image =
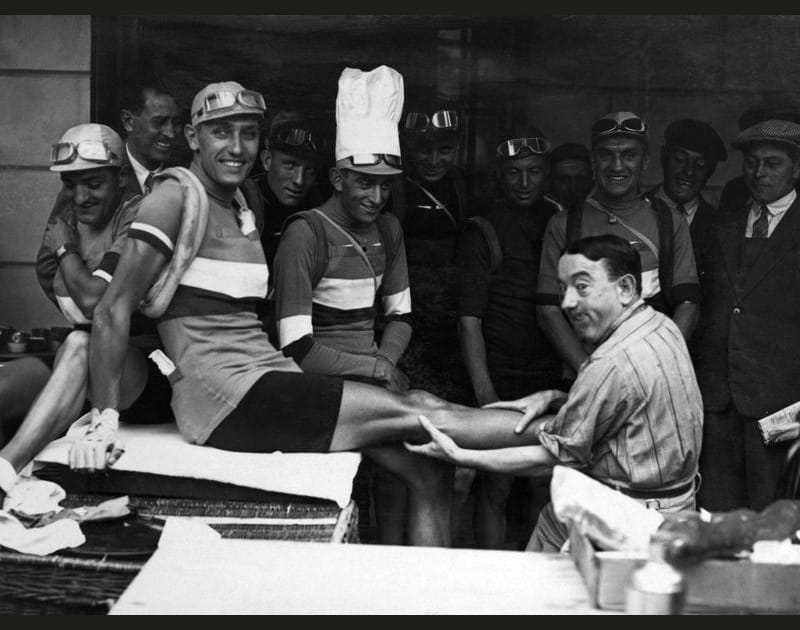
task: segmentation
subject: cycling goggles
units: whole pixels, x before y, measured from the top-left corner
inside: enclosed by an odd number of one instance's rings
[[[250,90],[243,90],[236,92],[222,90],[205,95],[201,107],[192,113],[193,124],[197,124],[206,120],[222,117],[224,111],[234,108],[231,114],[240,109],[242,113],[254,113],[263,115],[266,110],[266,104],[263,97],[260,93]]]
[[[509,139],[499,144],[496,149],[496,152],[499,157],[515,157],[519,155],[524,151],[527,150],[536,155],[547,155],[553,145],[544,137],[537,136],[535,137],[524,137]]]
[[[459,118],[457,112],[453,110],[438,110],[430,116],[424,113],[418,112],[409,112],[406,116],[404,126],[407,131],[418,132],[424,132],[430,129],[443,130],[457,130],[459,123]]]
[[[383,162],[387,165],[396,168],[400,168],[402,163],[401,157],[396,155],[386,154],[356,154],[345,158],[352,166],[370,166],[377,165]]]
[[[120,165],[120,156],[113,152],[105,141],[88,139],[80,141],[76,144],[69,142],[59,142],[52,145],[51,152],[51,161],[53,165],[69,164],[73,162],[79,157],[86,161],[99,164],[116,165]]]
[[[324,144],[321,138],[304,129],[296,128],[285,128],[277,131],[270,136],[270,142],[282,144],[294,147],[299,147],[305,144],[309,145],[314,151],[322,152]]]
[[[632,135],[647,138],[648,124],[639,117],[633,116],[619,120],[618,118],[607,117],[601,118],[592,125],[591,130],[591,136],[593,141],[603,137],[619,133]]]

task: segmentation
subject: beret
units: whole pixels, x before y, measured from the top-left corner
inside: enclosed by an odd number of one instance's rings
[[[722,139],[710,124],[701,121],[689,119],[683,119],[671,122],[665,130],[664,137],[666,145],[678,146],[701,154],[704,158],[718,162],[725,161],[728,156]]]

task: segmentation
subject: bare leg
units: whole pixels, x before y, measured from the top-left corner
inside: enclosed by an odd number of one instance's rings
[[[489,549],[503,549],[505,545],[506,531],[506,508],[514,480],[513,476],[479,472],[476,477],[477,491],[473,523],[476,542],[480,548]]]
[[[57,352],[51,377],[31,407],[21,426],[11,440],[0,451],[0,456],[10,462],[16,471],[20,470],[50,442],[62,435],[79,415],[87,395],[89,333],[75,330],[69,334]],[[129,347],[124,369],[120,408],[125,409],[142,393],[146,380],[146,361],[141,352]]]
[[[43,362],[37,358],[25,357],[0,366],[0,446],[15,433],[37,396],[45,386],[51,373],[50,368]]]
[[[89,334],[83,331],[74,331],[68,335],[56,354],[52,375],[35,401],[18,431],[0,452],[0,456],[9,461],[16,471],[20,470],[47,444],[61,435],[78,415],[84,402],[88,372],[88,354]]]
[[[367,448],[364,453],[396,477],[397,488],[401,494],[391,497],[391,508],[397,508],[400,499],[400,513],[381,514],[378,506],[380,502],[376,496],[376,516],[381,529],[380,518],[393,517],[401,519],[390,524],[387,529],[392,540],[381,539],[382,544],[404,544],[403,532],[407,529],[408,544],[427,546],[451,546],[450,522],[453,494],[453,467],[431,459],[413,454],[398,445]],[[407,521],[405,516],[406,496],[408,511]]]
[[[427,434],[419,424],[417,417],[423,413],[441,430],[452,438],[460,445],[467,448],[484,449],[537,444],[538,440],[532,426],[521,434],[514,434],[514,428],[522,415],[518,411],[474,408],[449,403],[431,395],[414,391],[407,394],[397,394],[381,388],[361,383],[345,381],[343,395],[337,424],[330,447],[330,451],[357,450],[369,446],[407,441],[422,442],[429,440]]]
[[[385,545],[401,545],[405,544],[408,492],[406,486],[400,478],[388,470],[385,466],[377,464],[371,468],[371,492],[377,525],[377,538],[379,543]],[[363,452],[371,456],[372,451],[390,447],[370,447]]]

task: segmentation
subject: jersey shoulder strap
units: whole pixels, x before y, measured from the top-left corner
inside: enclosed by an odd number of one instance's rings
[[[328,265],[329,257],[328,246],[322,219],[317,213],[312,210],[305,210],[293,214],[287,217],[282,226],[281,232],[284,233],[291,222],[300,219],[305,220],[311,228],[314,236],[315,244],[315,251],[314,268],[311,276],[312,288],[316,286],[323,276]]]
[[[583,211],[583,204],[577,204],[567,208],[566,213],[565,251],[573,242],[581,238]]]
[[[490,267],[489,272],[493,273],[501,266],[503,255],[502,250],[496,230],[490,221],[484,217],[479,215],[475,215],[466,219],[469,223],[474,225],[480,230],[484,237],[489,248],[490,258]]]
[[[670,304],[670,293],[673,280],[674,258],[674,237],[672,211],[666,203],[654,195],[647,197],[653,206],[657,218],[659,237],[659,281],[664,300]]]

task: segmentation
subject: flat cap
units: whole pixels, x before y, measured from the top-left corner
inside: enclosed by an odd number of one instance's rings
[[[741,132],[732,140],[732,146],[737,149],[743,149],[752,144],[762,142],[768,142],[783,145],[793,149],[800,149],[800,124],[783,120],[767,120],[755,124]]]
[[[664,137],[666,145],[677,146],[701,154],[705,159],[720,162],[727,160],[727,154],[723,140],[710,124],[701,121],[690,119],[675,120],[666,127]]]
[[[590,164],[591,162],[589,151],[585,146],[579,143],[571,142],[567,142],[559,145],[553,150],[550,156],[550,160],[551,164],[566,160],[572,160],[583,161]]]

